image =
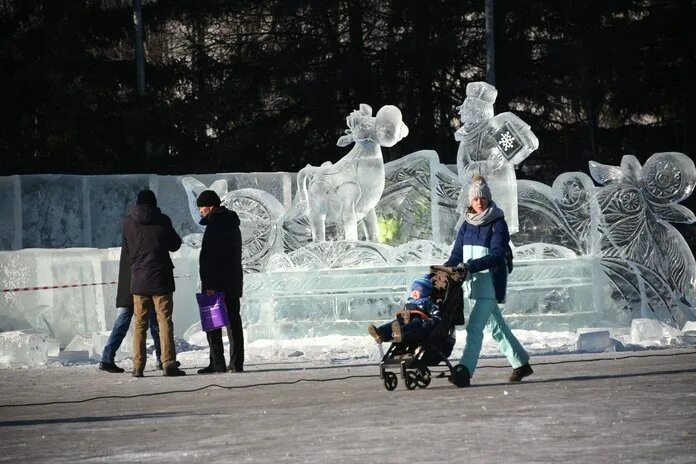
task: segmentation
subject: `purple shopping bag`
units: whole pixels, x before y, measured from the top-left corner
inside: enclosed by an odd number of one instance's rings
[[[221,327],[230,325],[229,317],[225,303],[223,291],[210,296],[204,293],[196,293],[196,297],[198,302],[202,329],[207,332]]]

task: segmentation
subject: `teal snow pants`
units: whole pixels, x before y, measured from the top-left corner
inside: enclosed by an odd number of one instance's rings
[[[517,368],[529,362],[529,356],[523,348],[506,323],[495,299],[483,298],[477,298],[475,302],[466,327],[467,336],[464,350],[459,363],[465,365],[472,376],[476,368],[483,341],[483,331],[486,326],[491,330],[493,339],[497,342],[502,352],[513,368]]]

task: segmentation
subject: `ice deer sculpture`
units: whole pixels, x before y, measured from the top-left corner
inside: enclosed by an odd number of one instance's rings
[[[368,241],[378,241],[377,222],[375,208],[382,195],[385,183],[385,171],[381,146],[390,147],[408,135],[408,127],[403,123],[401,111],[397,107],[390,105],[383,106],[373,118],[371,106],[361,103],[360,109],[352,112],[346,119],[348,127],[345,135],[339,138],[337,145],[343,147],[355,142],[351,151],[336,163],[326,162],[318,167],[308,165],[298,172],[297,183],[300,204],[309,220],[313,241],[322,243],[326,238],[325,228],[327,223],[342,225],[346,240],[358,240],[357,223],[364,219]]]

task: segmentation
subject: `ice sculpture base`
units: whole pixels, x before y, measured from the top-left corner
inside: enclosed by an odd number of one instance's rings
[[[249,341],[260,339],[289,339],[337,334],[346,335],[365,335],[367,324],[391,321],[396,310],[404,303],[408,286],[414,278],[427,272],[428,266],[419,265],[326,270],[270,272],[246,275],[242,317],[247,325]],[[593,260],[582,258],[553,259],[516,261],[514,270],[510,277],[508,300],[504,307],[505,318],[512,328],[541,330],[569,330],[597,325],[603,318],[595,303],[598,294],[594,279]],[[464,314],[469,315],[471,304],[467,299]]]

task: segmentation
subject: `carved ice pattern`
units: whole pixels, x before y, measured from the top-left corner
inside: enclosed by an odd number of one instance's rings
[[[696,169],[692,160],[680,153],[667,152],[652,155],[642,167],[637,159],[630,155],[624,156],[619,167],[590,162],[590,171],[594,179],[605,187],[598,188],[596,198],[599,210],[599,253],[610,277],[623,294],[634,293],[633,301],[640,299],[642,316],[649,316],[646,311],[656,312],[667,309],[673,321],[679,324],[695,316],[683,310],[694,305],[696,294],[696,261],[682,235],[668,222],[694,223],[696,219],[693,212],[678,203],[690,195],[696,184]]]
[[[595,188],[592,180],[585,173],[575,172],[561,174],[550,186],[535,181],[523,180],[517,181],[520,223],[519,232],[511,237],[515,244],[544,242],[568,248],[579,255],[592,255],[594,234],[596,230],[596,214],[592,214],[592,196]]]
[[[262,190],[249,188],[229,191],[227,181],[223,179],[216,180],[207,188],[203,183],[192,177],[184,177],[182,183],[187,194],[188,204],[194,223],[199,224],[200,216],[196,202],[198,195],[205,190],[214,190],[221,199],[222,205],[236,212],[240,219],[240,228],[242,236],[242,260],[246,271],[260,271],[269,255],[277,251],[282,245],[281,232],[279,226],[279,221],[285,210],[280,202],[271,194]],[[189,246],[196,248],[201,247],[202,233],[186,235],[183,240]],[[202,230],[205,228],[199,225]]]

